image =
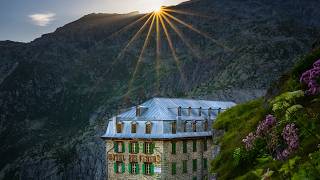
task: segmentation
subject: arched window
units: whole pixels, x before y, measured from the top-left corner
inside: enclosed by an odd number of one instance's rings
[[[197,124],[196,121],[193,121],[192,126],[193,132],[197,132],[197,127],[196,129]]]
[[[137,131],[137,122],[132,122],[131,125],[131,133],[136,133]]]
[[[123,125],[122,122],[117,122],[116,127],[117,134],[118,133],[122,133],[123,126],[122,128]]]
[[[208,120],[205,120],[203,126],[204,124],[204,131],[208,131]]]
[[[171,126],[172,124],[172,134],[176,134],[176,121],[175,121],[173,122],[172,122]]]
[[[147,122],[146,125],[145,133],[147,134],[151,134],[152,127],[152,123],[151,122]]]

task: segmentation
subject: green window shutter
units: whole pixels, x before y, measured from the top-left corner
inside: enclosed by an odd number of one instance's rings
[[[125,171],[125,164],[126,163],[122,162],[122,173],[126,172]]]
[[[128,144],[129,153],[130,153],[134,152],[132,150],[132,143],[130,141]]]
[[[146,142],[142,143],[143,147],[143,153],[146,153],[145,148],[146,143],[144,143]]]
[[[154,175],[154,166],[153,162],[150,166],[150,171],[151,175]]]
[[[204,169],[207,169],[207,159],[205,157],[203,160],[203,165]]]
[[[183,163],[183,173],[187,173],[187,160],[184,160]]]
[[[187,153],[187,141],[183,141],[183,153]]]
[[[193,171],[197,171],[197,159],[193,159]]]
[[[142,173],[145,174],[146,174],[145,169],[145,164],[143,162],[142,167]]]
[[[125,150],[125,142],[122,142],[122,151],[124,154]]]
[[[204,151],[207,151],[207,139],[204,139]]]
[[[140,164],[136,163],[136,174],[139,174],[139,165]]]
[[[193,152],[196,152],[197,150],[197,141],[195,140],[193,140]]]
[[[128,166],[128,171],[131,175],[132,171],[132,163],[129,163]]]
[[[172,142],[172,154],[176,154],[176,142]]]
[[[118,167],[116,162],[114,162],[114,173],[117,173],[118,171]]]
[[[116,152],[117,154],[118,150],[118,143],[116,142],[114,142],[114,152]]]
[[[174,163],[176,162],[172,163],[172,175],[175,175],[176,173],[176,163]]]
[[[149,153],[153,154],[154,153],[155,143],[151,143],[151,152]]]
[[[139,153],[139,143],[137,141],[135,148],[135,152],[138,153]]]

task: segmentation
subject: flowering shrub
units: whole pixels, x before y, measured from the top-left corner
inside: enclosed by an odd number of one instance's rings
[[[307,84],[308,88],[309,88],[306,92],[306,94],[311,95],[315,95],[319,93],[320,91],[320,86],[319,82],[320,76],[320,59],[313,64],[313,68],[303,73],[300,79],[300,82],[303,83]]]
[[[252,132],[247,135],[245,139],[242,140],[243,144],[244,142],[245,147],[247,150],[251,150],[253,147],[254,141],[255,141],[257,137],[263,137],[263,136],[268,134],[272,128],[273,127],[276,125],[276,119],[272,114],[271,116],[270,114],[266,116],[265,120],[264,120],[259,124],[255,133]]]
[[[244,143],[246,150],[251,150],[253,147],[254,142],[256,138],[256,137],[252,132],[248,134],[245,139],[242,140],[243,144]]]
[[[272,114],[271,116],[270,114],[266,116],[265,120],[260,123],[257,128],[256,133],[259,136],[263,136],[269,133],[272,127],[276,125],[276,119]]]
[[[287,148],[282,151],[278,151],[277,154],[277,159],[280,160],[288,159],[286,158],[296,150],[298,149],[299,145],[298,129],[294,126],[296,125],[292,123],[293,124],[287,124],[283,130],[282,135],[283,138],[287,145]]]

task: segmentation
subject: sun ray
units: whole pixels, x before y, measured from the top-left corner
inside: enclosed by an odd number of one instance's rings
[[[231,49],[218,41],[215,39],[211,37],[207,34],[197,29],[191,25],[179,19],[164,11],[162,13],[166,15],[172,19],[185,26],[191,30],[197,33],[210,40],[221,47],[230,51],[232,51],[232,49]]]
[[[186,82],[185,77],[183,73],[181,68],[180,61],[178,58],[176,53],[174,49],[172,41],[165,24],[162,18],[162,16],[160,13],[159,18],[160,22],[162,26],[162,28],[166,36],[167,42],[168,40],[169,47],[171,51],[173,57],[175,61],[180,74],[182,80],[185,86]]]
[[[165,15],[162,16],[164,19],[169,25],[177,34],[184,44],[191,50],[192,54],[193,54],[199,59],[201,58],[199,54],[186,39],[183,34]]]
[[[161,44],[160,39],[161,41],[160,34],[159,19],[159,15],[156,15],[156,66],[157,82],[157,90],[159,94],[160,90],[160,52],[161,54],[160,49]]]
[[[200,14],[198,13],[185,11],[173,9],[167,8],[163,8],[163,11],[167,12],[171,12],[180,14],[187,15],[202,17],[210,19],[213,19],[213,17],[206,15]]]
[[[150,37],[153,27],[155,19],[155,15],[153,13],[153,16],[152,21],[150,26],[146,37],[141,51],[136,65],[131,79],[129,82],[127,95],[128,93],[129,95],[130,89],[131,91],[132,84],[135,78],[137,72],[139,68],[140,63],[142,59],[144,52],[148,44]]]
[[[116,36],[121,33],[127,30],[134,25],[138,23],[144,19],[151,14],[149,13],[147,14],[146,14],[133,22],[123,27],[119,30],[113,33],[108,37],[110,38],[114,38],[112,37]]]
[[[129,41],[126,45],[121,51],[117,57],[116,60],[120,58],[125,52],[127,49],[132,43],[141,33],[145,28],[150,21],[152,17],[153,18],[156,15],[152,14],[151,14],[147,20],[143,25],[136,33]]]

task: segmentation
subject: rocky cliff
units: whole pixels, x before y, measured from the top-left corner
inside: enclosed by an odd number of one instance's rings
[[[210,17],[194,16],[175,13],[172,14],[199,29],[232,50],[222,48],[212,41],[176,23],[175,24],[185,35],[199,56],[194,55],[170,28],[169,31],[186,81],[182,81],[162,31],[161,64],[157,77],[155,62],[155,39],[153,35],[135,79],[132,84],[128,99],[128,88],[146,33],[145,31],[130,47],[121,58],[117,59],[119,53],[143,22],[138,23],[126,31],[114,36],[110,36],[126,25],[143,16],[137,13],[125,14],[90,14],[60,28],[51,34],[46,34],[30,43],[0,42],[0,136],[1,140],[0,157],[0,179],[105,179],[105,170],[104,145],[99,137],[105,128],[106,120],[120,108],[132,105],[153,96],[179,97],[183,96],[227,100],[242,102],[263,95],[267,87],[294,63],[299,55],[311,49],[320,32],[319,5],[316,0],[300,1],[235,0],[216,1],[206,0],[193,0],[171,8],[191,12],[196,12]]]

